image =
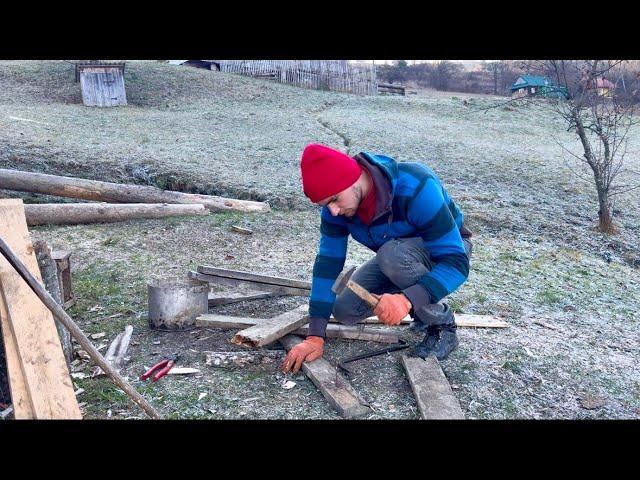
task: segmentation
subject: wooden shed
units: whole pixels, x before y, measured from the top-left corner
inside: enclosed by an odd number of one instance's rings
[[[124,77],[125,61],[110,61],[92,60],[90,61],[83,61],[76,63],[76,81],[80,81],[83,103],[86,106],[109,107],[115,106],[127,105],[126,95],[124,81]]]

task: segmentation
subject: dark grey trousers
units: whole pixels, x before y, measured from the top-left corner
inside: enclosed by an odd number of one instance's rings
[[[433,266],[429,253],[425,248],[422,238],[418,237],[391,240],[378,249],[375,257],[365,263],[353,273],[352,280],[370,292],[375,294],[392,293],[397,293],[415,284],[426,272],[431,270]],[[345,289],[341,294],[336,297],[333,309],[333,316],[340,322],[347,325],[353,325],[363,319],[373,315],[373,309],[349,289]],[[417,319],[428,325],[441,325],[453,323],[453,315],[451,310],[444,307],[442,303],[414,306],[414,314]],[[463,239],[467,256],[471,258],[472,244],[468,239]]]

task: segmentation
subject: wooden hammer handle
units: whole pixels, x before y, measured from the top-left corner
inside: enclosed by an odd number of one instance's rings
[[[365,289],[358,284],[351,280],[349,280],[346,286],[358,296],[373,308],[377,307],[378,300],[370,293]]]

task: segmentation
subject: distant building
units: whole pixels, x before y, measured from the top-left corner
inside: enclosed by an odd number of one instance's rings
[[[591,81],[587,83],[587,90],[595,90],[598,95],[603,97],[610,98],[611,96],[611,92],[615,89],[615,85],[610,81],[602,77],[598,77]]]
[[[523,75],[518,77],[514,83],[510,88],[512,98],[518,98],[530,96],[537,96],[549,98],[558,98],[567,99],[567,92],[566,87],[562,87],[554,84],[546,77],[530,75]]]

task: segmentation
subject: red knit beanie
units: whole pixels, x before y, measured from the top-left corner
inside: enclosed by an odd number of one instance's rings
[[[346,189],[355,183],[360,177],[362,169],[355,159],[339,151],[320,144],[309,144],[303,151],[300,165],[302,176],[303,190],[306,195],[314,204]]]

